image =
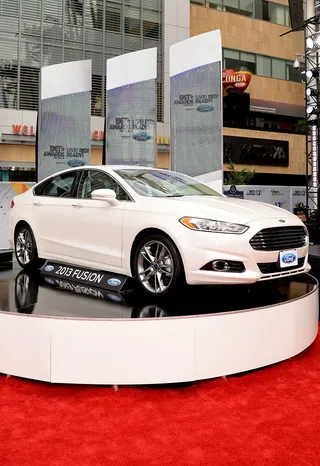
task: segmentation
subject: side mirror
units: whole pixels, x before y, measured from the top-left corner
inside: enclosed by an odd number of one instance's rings
[[[116,194],[113,190],[109,189],[96,189],[98,190],[94,190],[91,194],[91,198],[94,200],[98,200],[108,202],[110,205],[115,206],[119,204],[119,202],[116,198]]]

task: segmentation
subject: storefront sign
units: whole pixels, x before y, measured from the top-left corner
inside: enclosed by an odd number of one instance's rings
[[[250,98],[250,111],[253,112],[263,113],[276,115],[297,117],[298,118],[305,118],[305,107],[302,105],[289,104],[287,103],[270,101],[262,100],[258,99]]]
[[[14,124],[12,125],[13,133],[14,135],[23,136],[31,136],[35,137],[36,135],[36,126],[30,126],[24,125]],[[104,139],[104,131],[97,130],[93,130],[91,133],[91,138],[92,140],[101,141]]]
[[[31,136],[35,137],[36,135],[36,126],[31,125],[31,126],[24,125],[18,124],[13,124],[12,127],[12,134],[19,136]],[[97,141],[103,141],[104,137],[104,131],[98,130],[93,130],[91,133],[91,139]],[[160,145],[168,145],[170,144],[168,136],[157,136],[157,144]]]
[[[239,92],[244,92],[250,84],[251,78],[251,72],[246,70],[236,71],[233,69],[222,70],[223,89],[226,91],[233,89]]]
[[[289,164],[289,145],[288,141],[270,140],[225,136],[224,139],[224,163],[228,163],[256,165],[279,166],[283,166],[287,167]]]

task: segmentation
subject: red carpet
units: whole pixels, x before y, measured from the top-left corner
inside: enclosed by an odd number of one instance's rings
[[[280,465],[291,466],[320,465],[320,337],[317,341],[305,352],[289,361],[239,377],[233,377],[197,383],[193,387],[177,388],[121,388],[116,392],[112,388],[90,387],[57,386],[0,376],[0,466],[39,465],[121,465],[184,465],[245,466]]]

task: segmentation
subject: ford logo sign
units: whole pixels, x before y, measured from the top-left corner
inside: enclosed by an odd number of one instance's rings
[[[141,131],[133,134],[133,139],[137,141],[147,141],[151,139],[151,135],[147,132],[145,131]]]
[[[297,256],[293,253],[287,253],[282,256],[282,262],[286,264],[292,263],[296,260]]]
[[[50,265],[46,266],[44,270],[48,272],[50,272],[54,270],[54,266]]]
[[[197,111],[200,112],[212,112],[214,109],[215,108],[211,105],[201,105],[197,107]]]
[[[86,165],[84,164],[86,163],[82,160],[77,159],[74,159],[70,160],[66,163],[71,167],[78,167]]]
[[[116,287],[121,285],[121,281],[119,279],[113,278],[111,279],[109,279],[107,283],[111,286]]]

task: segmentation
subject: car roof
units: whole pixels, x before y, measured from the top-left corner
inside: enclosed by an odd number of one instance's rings
[[[113,171],[126,169],[124,170],[135,170],[139,169],[148,170],[155,170],[159,171],[164,170],[155,167],[151,167],[136,165],[96,165],[92,166],[84,166],[79,168],[96,168],[112,170]]]

